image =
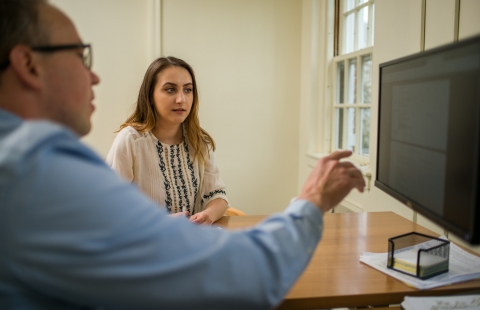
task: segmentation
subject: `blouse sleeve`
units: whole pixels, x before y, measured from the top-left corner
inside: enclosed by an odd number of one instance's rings
[[[220,198],[224,200],[228,203],[225,189],[225,185],[220,176],[220,173],[218,168],[214,161],[214,156],[213,151],[209,151],[209,157],[205,162],[204,174],[202,183],[202,209],[211,201],[215,199]]]
[[[133,167],[134,159],[134,140],[132,135],[127,127],[122,129],[117,135],[107,156],[106,161],[107,165],[111,167],[119,176],[128,181],[132,182],[134,178],[134,171]]]

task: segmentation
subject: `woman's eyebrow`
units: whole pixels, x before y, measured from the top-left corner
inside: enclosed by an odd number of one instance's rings
[[[176,84],[172,82],[165,82],[163,85],[163,86],[168,85],[176,86]]]
[[[177,86],[177,84],[172,82],[165,82],[163,85],[163,86],[168,85]],[[190,86],[192,85],[193,87],[193,83],[191,82],[185,84],[182,86]]]

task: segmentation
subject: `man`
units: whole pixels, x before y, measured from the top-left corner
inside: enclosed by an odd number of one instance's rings
[[[93,308],[128,309],[266,309],[279,303],[306,266],[320,238],[323,224],[322,215],[338,203],[355,187],[362,192],[365,184],[359,171],[347,162],[340,162],[350,152],[337,152],[320,160],[309,177],[298,198],[282,214],[274,215],[252,229],[235,232],[194,225],[182,218],[172,218],[131,185],[119,180],[97,155],[78,141],[78,137],[87,134],[91,126],[90,117],[94,109],[92,86],[99,83],[99,79],[91,70],[90,46],[83,44],[71,20],[60,11],[42,0],[0,0],[0,309],[89,309]]]

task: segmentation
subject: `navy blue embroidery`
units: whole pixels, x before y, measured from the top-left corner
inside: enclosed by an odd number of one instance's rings
[[[191,210],[188,197],[188,192],[186,188],[186,183],[183,174],[181,162],[180,149],[181,151],[180,146],[176,145],[175,147],[177,162],[178,163],[177,168],[178,176],[178,180],[176,180],[176,185],[179,199],[179,203],[183,211],[183,207],[186,207],[186,211],[188,211],[190,215]],[[183,202],[182,197],[182,191],[183,193],[183,197],[185,201],[186,202]],[[171,169],[175,169],[174,165]]]
[[[185,206],[185,210],[189,212],[190,215],[193,215],[195,211],[194,207],[196,203],[198,191],[198,181],[195,176],[193,162],[191,161],[187,143],[185,139],[183,142],[183,149],[186,153],[184,157],[181,153],[182,151],[182,145],[173,145],[165,147],[159,140],[156,146],[160,161],[159,166],[163,176],[166,195],[165,205],[169,213],[181,211]],[[189,198],[193,193],[193,203]],[[188,174],[190,174],[191,180],[188,180]],[[167,165],[170,165],[169,169],[167,169]]]
[[[188,198],[188,191],[182,168],[180,152],[181,150],[180,146],[176,146],[178,166],[178,170],[179,180],[181,184],[178,189],[179,191],[179,196],[181,200],[181,198],[180,187],[183,192],[183,197],[185,200],[185,204],[181,205],[186,207],[186,212],[187,210],[191,216],[191,209],[190,202]]]
[[[177,174],[178,169],[176,165],[175,164],[175,155],[176,155],[178,160],[179,155],[177,149],[177,154],[175,154],[175,149],[177,148],[173,145],[171,145],[170,148],[170,166],[173,172],[173,175],[175,186],[179,200],[179,205],[178,207],[180,212],[184,204],[182,200],[182,196],[180,190],[179,183],[179,177]]]
[[[202,205],[203,205],[205,200],[212,198],[213,196],[218,194],[222,194],[226,196],[226,192],[223,190],[218,189],[218,190],[213,191],[208,194],[203,196],[202,201]]]
[[[159,166],[164,178],[164,183],[166,194],[165,205],[167,209],[168,213],[171,213],[172,200],[170,195],[170,191],[171,187],[167,177],[166,178],[165,172],[166,170],[165,163],[163,160],[162,154],[163,152],[163,147],[159,140],[156,146],[160,161]]]
[[[186,154],[187,160],[187,164],[188,168],[190,171],[192,182],[194,189],[194,207],[196,204],[197,195],[198,189],[198,182],[195,176],[194,171],[193,164],[189,156],[189,151],[188,146],[185,139],[183,144],[184,146],[184,150]],[[193,215],[193,213],[189,213],[192,215]],[[193,209],[192,212],[194,211]]]

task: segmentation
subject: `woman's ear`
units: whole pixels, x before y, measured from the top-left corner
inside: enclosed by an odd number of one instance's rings
[[[38,59],[30,48],[24,45],[17,45],[10,51],[9,55],[10,65],[21,81],[27,86],[34,89],[41,89],[41,83],[39,75],[38,65]]]

